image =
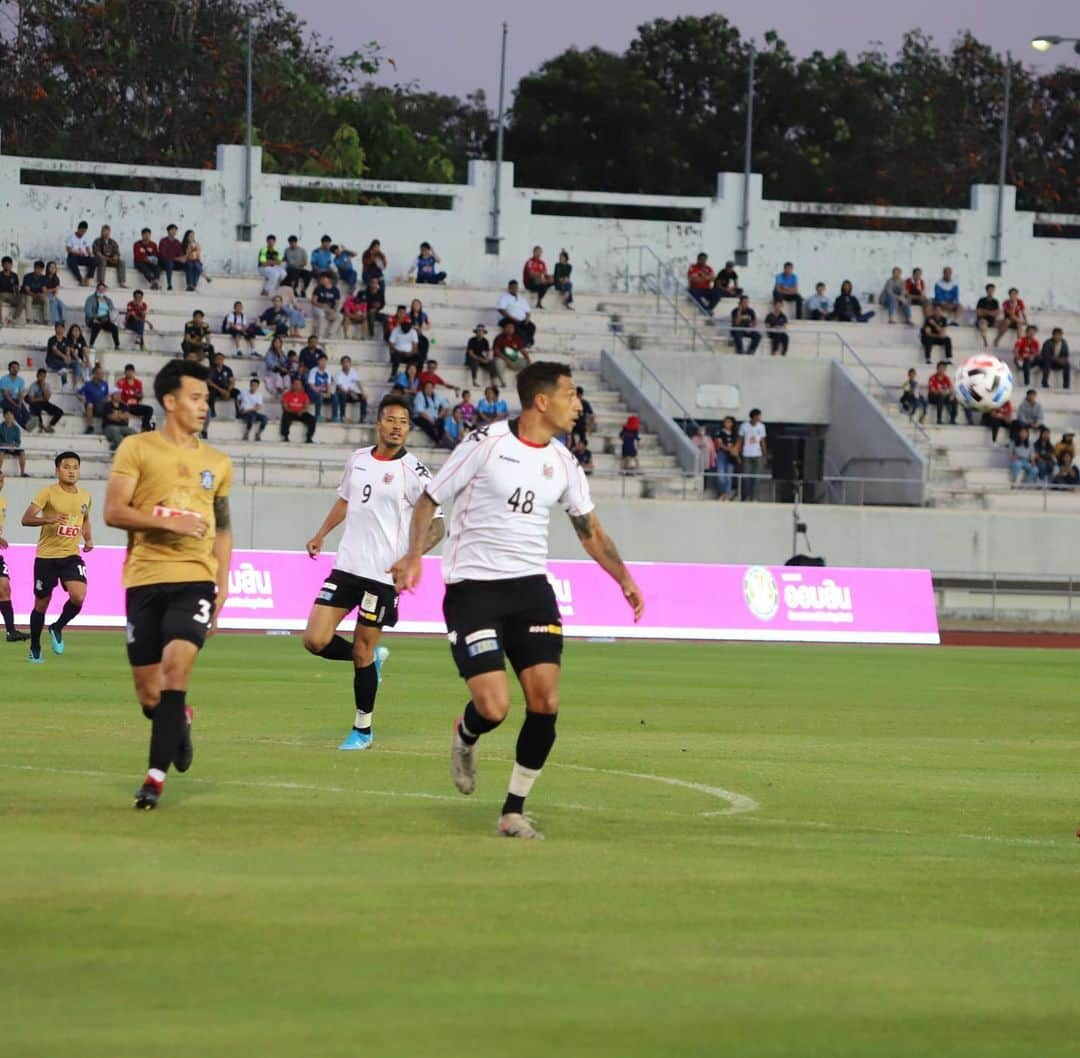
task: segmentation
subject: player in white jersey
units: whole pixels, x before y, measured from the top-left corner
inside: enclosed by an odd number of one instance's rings
[[[321,552],[326,536],[344,521],[345,528],[333,569],[315,600],[304,635],[304,646],[309,652],[330,660],[353,661],[354,667],[355,726],[338,748],[345,750],[366,750],[372,743],[371,722],[386,648],[377,646],[382,628],[396,625],[398,598],[389,567],[408,547],[411,512],[431,477],[427,467],[404,448],[410,425],[410,403],[403,397],[388,395],[381,400],[375,424],[377,444],[354,451],[346,464],[336,500],[317,533],[306,543],[307,552],[313,559]],[[429,551],[442,539],[444,523],[440,513],[435,511],[424,534],[422,551]],[[358,612],[353,644],[336,633],[337,627],[354,607]]]
[[[542,838],[524,813],[524,803],[554,744],[563,638],[561,617],[546,571],[550,510],[557,504],[567,511],[585,550],[619,585],[637,620],[644,609],[641,593],[596,516],[587,481],[577,461],[555,437],[570,431],[582,410],[568,365],[538,361],[525,368],[516,378],[522,409],[520,418],[478,429],[457,447],[414,506],[408,551],[391,570],[399,590],[412,589],[420,580],[423,545],[440,504],[454,500],[446,546],[443,550],[444,611],[453,657],[472,697],[454,727],[450,772],[459,791],[469,795],[476,787],[476,740],[499,725],[508,714],[510,690],[504,659],[513,665],[527,702],[525,719],[517,741],[515,762],[497,830],[506,837]]]

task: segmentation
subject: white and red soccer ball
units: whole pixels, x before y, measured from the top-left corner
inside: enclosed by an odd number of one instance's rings
[[[1009,400],[1013,389],[1013,380],[1011,371],[1005,362],[995,356],[985,353],[970,356],[961,363],[956,373],[955,386],[958,399],[965,406],[974,410],[986,412],[998,409]]]

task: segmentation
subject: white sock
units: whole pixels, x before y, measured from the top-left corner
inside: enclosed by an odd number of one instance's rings
[[[541,769],[530,769],[515,763],[513,767],[508,789],[510,794],[524,798],[528,796],[534,783],[541,773]]]
[[[164,782],[166,778],[166,773],[158,769],[148,769],[147,777],[160,784]]]
[[[358,709],[356,712],[354,727],[359,730],[364,731],[368,731],[371,727],[371,712],[364,712]]]

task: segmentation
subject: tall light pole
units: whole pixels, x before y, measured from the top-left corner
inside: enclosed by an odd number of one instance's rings
[[[1003,212],[1007,161],[1011,79],[1011,53],[1007,51],[1004,82],[1004,97],[1002,118],[997,197],[993,256],[987,266],[988,275],[1000,278],[1002,272],[1002,266],[1004,262],[1002,250],[1003,238]]]
[[[505,84],[508,23],[504,21],[502,25],[502,34],[496,146],[496,166],[493,189],[493,198],[491,214],[491,234],[485,241],[485,250],[487,254],[498,255],[500,251],[501,234],[500,229],[501,199],[501,170],[503,159],[504,118],[505,110]]]
[[[1080,38],[1069,37],[1065,37],[1057,35],[1042,35],[1032,39],[1031,44],[1034,49],[1042,52],[1046,52],[1056,45],[1064,43],[1072,43],[1074,52],[1080,55]]]
[[[754,82],[756,49],[751,41],[750,46],[747,91],[745,144],[740,233],[740,246],[734,251],[735,263],[741,267],[747,266],[749,262],[749,213],[752,158],[752,132],[754,93]]]
[[[244,175],[243,220],[238,231],[238,241],[250,242],[252,233],[252,160],[253,138],[253,26],[250,17],[247,23],[246,54],[246,142]]]

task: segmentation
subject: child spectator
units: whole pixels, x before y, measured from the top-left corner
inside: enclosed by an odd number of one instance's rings
[[[1022,372],[1024,384],[1030,385],[1031,370],[1040,356],[1041,348],[1036,336],[1037,328],[1033,325],[1028,325],[1023,335],[1018,337],[1014,345],[1014,365]]]
[[[415,282],[419,284],[442,284],[446,282],[447,272],[437,270],[441,260],[433,250],[429,242],[425,241],[420,244],[419,253],[408,273],[408,279],[412,282],[415,275]]]
[[[461,401],[458,406],[461,411],[463,420],[468,428],[472,429],[475,424],[477,416],[477,411],[476,407],[471,400],[471,392],[468,390],[463,390],[461,394]]]
[[[947,365],[945,361],[938,361],[935,372],[930,378],[928,385],[928,403],[936,408],[936,425],[942,425],[942,410],[948,410],[950,424],[955,424],[957,419],[958,403],[954,390],[952,379],[947,373]]]
[[[621,448],[620,469],[622,473],[637,473],[640,468],[638,452],[640,440],[640,422],[637,416],[630,414],[620,431]]]
[[[1011,401],[1007,401],[1001,407],[984,413],[982,417],[982,424],[990,430],[992,443],[996,443],[999,431],[1004,427],[1007,440],[1011,438],[1011,424],[1013,417],[1013,407]]]
[[[919,423],[925,422],[928,406],[926,398],[920,395],[916,370],[912,368],[907,371],[907,379],[904,384],[900,399],[900,408],[912,418],[917,410],[920,414]]]
[[[257,429],[254,440],[259,442],[269,419],[263,412],[263,394],[259,391],[260,381],[257,377],[252,376],[249,381],[248,389],[239,394],[237,400],[238,413],[244,424],[242,440],[247,441],[253,428]]]

